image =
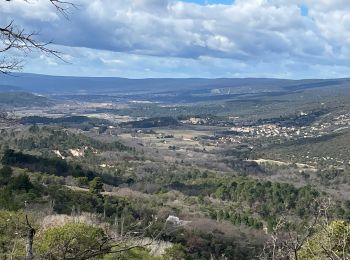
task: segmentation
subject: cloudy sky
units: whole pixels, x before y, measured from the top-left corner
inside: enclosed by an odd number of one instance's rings
[[[27,30],[40,32],[39,40],[55,42],[54,48],[63,52],[67,64],[51,57],[36,53],[31,54],[26,60],[25,72],[59,75],[106,76],[137,78],[152,77],[263,77],[288,78],[321,78],[350,77],[350,0],[183,0],[70,0],[77,5],[77,9],[71,9],[68,19],[55,11],[48,0],[29,0],[28,4],[20,0],[12,2],[1,1],[0,6],[0,24],[3,25],[12,20]]]

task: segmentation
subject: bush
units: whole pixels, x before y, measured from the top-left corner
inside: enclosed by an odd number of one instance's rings
[[[349,259],[350,255],[350,225],[344,221],[336,220],[338,221],[334,221],[325,227],[319,227],[319,231],[309,240],[307,242],[298,253],[300,259],[310,260],[327,259],[332,259],[328,256],[335,256],[334,259]]]
[[[4,167],[0,169],[0,185],[7,185],[10,180],[11,177],[13,173],[12,168],[6,165]]]
[[[101,228],[85,224],[74,224],[70,223],[63,226],[50,228],[40,233],[35,241],[34,247],[37,255],[39,255],[44,259],[99,259],[101,258],[88,257],[94,254],[94,252],[100,252],[102,255],[108,253],[103,250],[103,245],[108,240],[104,232]]]
[[[176,244],[171,247],[166,249],[165,252],[164,257],[165,259],[174,260],[180,260],[185,259],[186,255],[185,250],[186,248],[180,244]]]
[[[0,259],[12,259],[13,257],[16,259],[24,259],[22,258],[17,258],[19,255],[24,256],[24,246],[22,238],[26,235],[27,229],[25,222],[25,215],[22,211],[14,212],[2,210],[0,212]]]

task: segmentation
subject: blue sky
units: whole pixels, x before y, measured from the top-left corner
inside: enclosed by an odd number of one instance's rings
[[[0,24],[5,24],[14,19],[19,28],[39,32],[38,41],[54,41],[53,47],[63,53],[63,58],[68,62],[63,62],[52,57],[37,53],[25,54],[25,72],[59,75],[127,77],[132,78],[167,77],[263,77],[286,78],[330,78],[350,76],[350,2],[345,0],[190,0],[183,1],[173,0],[73,0],[80,8],[70,10],[68,19],[56,12],[48,0],[34,0],[27,3],[20,1],[7,2],[0,7]],[[17,57],[22,53],[14,53]]]
[[[309,12],[308,6],[304,4],[301,4],[300,7],[300,11],[302,16],[308,16]]]

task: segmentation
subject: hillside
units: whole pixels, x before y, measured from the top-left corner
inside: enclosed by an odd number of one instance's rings
[[[29,107],[27,106],[36,107],[46,107],[51,105],[52,103],[48,98],[30,93],[26,92],[3,92],[1,93],[0,94],[0,106],[6,106],[6,108],[13,107]]]
[[[24,90],[19,87],[7,85],[0,85],[0,91],[1,93],[8,92],[19,92]]]
[[[292,93],[306,90],[319,89],[350,88],[350,83],[349,79],[330,79],[324,80],[320,79],[300,80],[275,79],[263,78],[227,78],[209,79],[201,78],[173,79],[159,78],[137,79],[117,78],[95,77],[78,77],[52,76],[21,73],[14,76],[4,76],[0,78],[0,90],[6,86],[10,86],[30,92],[55,95],[59,96],[66,95],[73,96],[82,99],[92,99],[100,97],[109,100],[114,98],[125,98],[131,100],[149,100],[153,102],[161,101],[166,103],[179,102],[186,103],[202,101],[226,100],[232,98],[245,98],[260,95],[278,95]],[[93,97],[88,97],[91,95],[96,95]]]

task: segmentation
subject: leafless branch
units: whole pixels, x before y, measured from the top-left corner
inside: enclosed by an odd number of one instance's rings
[[[74,4],[70,2],[57,0],[49,0],[54,7],[67,18],[68,18],[68,13],[71,8],[76,8],[78,7]]]
[[[43,43],[36,40],[35,37],[37,37],[38,33],[34,32],[29,33],[15,25],[14,21],[12,21],[4,27],[0,27],[0,53],[2,57],[0,55],[0,73],[7,74],[11,72],[21,70],[23,66],[23,60],[18,58],[13,54],[9,54],[9,51],[19,51],[26,55],[30,52],[37,51],[41,52],[49,56],[53,56],[61,60],[62,60],[62,53],[49,47],[52,42],[47,42]],[[77,8],[73,3],[67,1],[55,0],[48,0],[55,8],[58,12],[62,14],[68,19],[68,12],[70,8]],[[12,0],[4,0],[7,2],[12,2]],[[23,0],[24,2],[28,2],[28,0]]]
[[[321,215],[325,215],[327,210],[329,206],[323,201],[318,201],[316,199],[310,207],[313,211],[311,218],[305,223],[294,222],[297,221],[286,217],[290,214],[282,214],[270,235],[270,240],[265,244],[263,252],[259,257],[259,259],[271,259],[275,260],[280,259],[291,259],[298,260],[298,252],[307,242],[310,237],[314,234],[316,225],[318,224]],[[296,224],[300,227],[303,227],[298,231],[290,228],[292,223]]]
[[[73,8],[77,8],[77,6],[73,3],[68,1],[54,0],[48,0],[56,9],[56,10],[62,14],[66,17],[68,17],[69,10]],[[31,2],[28,0],[23,0],[24,2],[29,3]],[[11,2],[14,0],[4,0],[7,2]]]

